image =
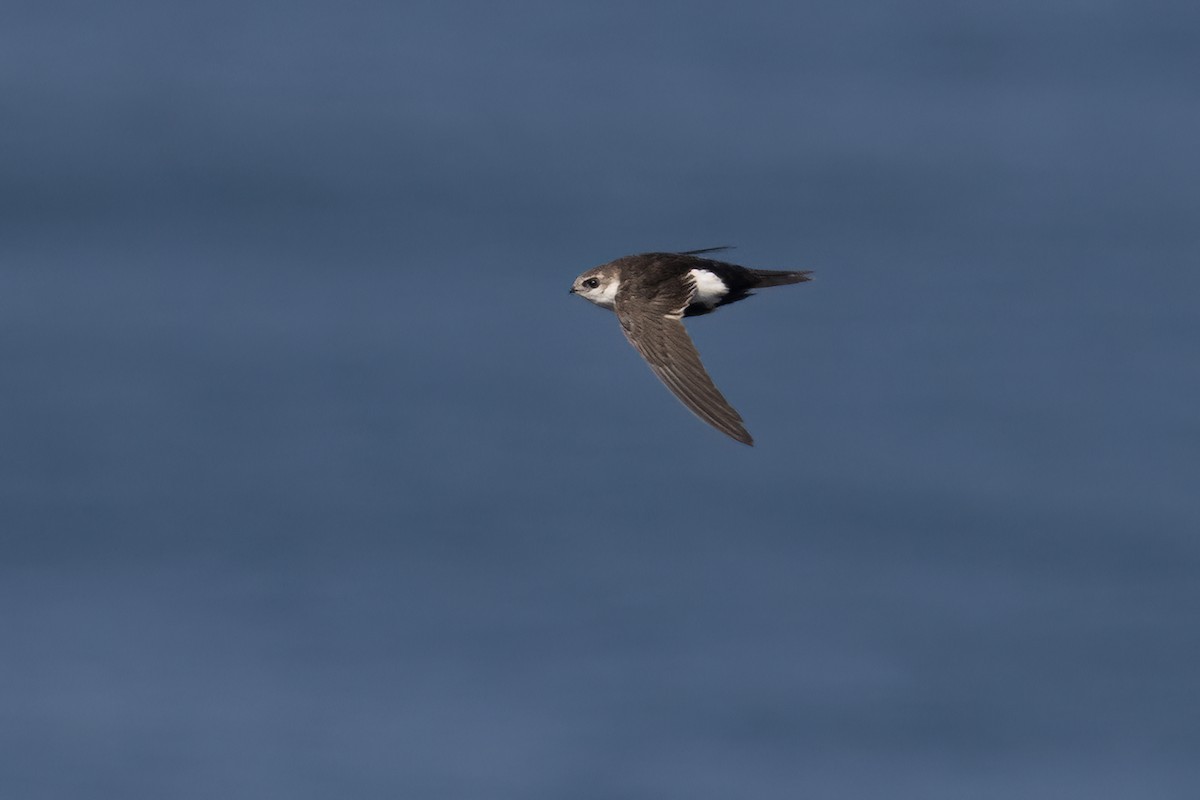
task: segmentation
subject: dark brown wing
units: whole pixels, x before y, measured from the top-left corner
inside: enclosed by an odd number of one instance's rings
[[[717,246],[700,249],[686,251],[682,251],[677,255],[695,255],[718,252],[732,249],[732,246]]]
[[[682,322],[682,314],[694,295],[694,288],[686,278],[687,288],[672,296],[668,293],[661,293],[649,300],[635,300],[622,291],[618,291],[614,309],[626,336],[659,378],[681,402],[701,419],[732,438],[747,445],[753,445],[752,438],[743,425],[742,418],[729,404],[709,377]]]

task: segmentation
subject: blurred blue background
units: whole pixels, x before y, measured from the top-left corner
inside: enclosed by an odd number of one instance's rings
[[[0,794],[7,798],[1012,798],[1194,798],[1200,790],[1200,317],[1199,10],[1188,2],[986,2],[212,3],[15,3],[0,18],[0,548]],[[816,269],[817,282],[773,291],[688,324],[710,370],[758,440],[746,449],[702,425],[673,399],[625,342],[613,317],[565,293],[579,271],[627,253],[724,245],[747,267]]]

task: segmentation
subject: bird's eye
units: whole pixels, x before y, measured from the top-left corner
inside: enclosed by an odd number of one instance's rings
[[[596,289],[599,285],[599,280],[596,278],[591,278],[584,281],[582,285],[586,288],[591,289]]]

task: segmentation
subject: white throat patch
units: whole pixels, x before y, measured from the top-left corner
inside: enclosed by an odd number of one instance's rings
[[[729,292],[728,288],[716,274],[707,270],[693,268],[689,272],[695,286],[695,294],[692,302],[708,306],[713,306]]]
[[[584,295],[585,299],[590,301],[599,306],[610,309],[614,308],[616,296],[619,288],[619,280],[615,279],[595,289],[588,290]]]

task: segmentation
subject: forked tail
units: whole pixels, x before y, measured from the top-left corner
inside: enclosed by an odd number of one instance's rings
[[[750,269],[758,281],[755,288],[793,284],[811,280],[811,270],[797,271],[763,270],[757,269]]]

